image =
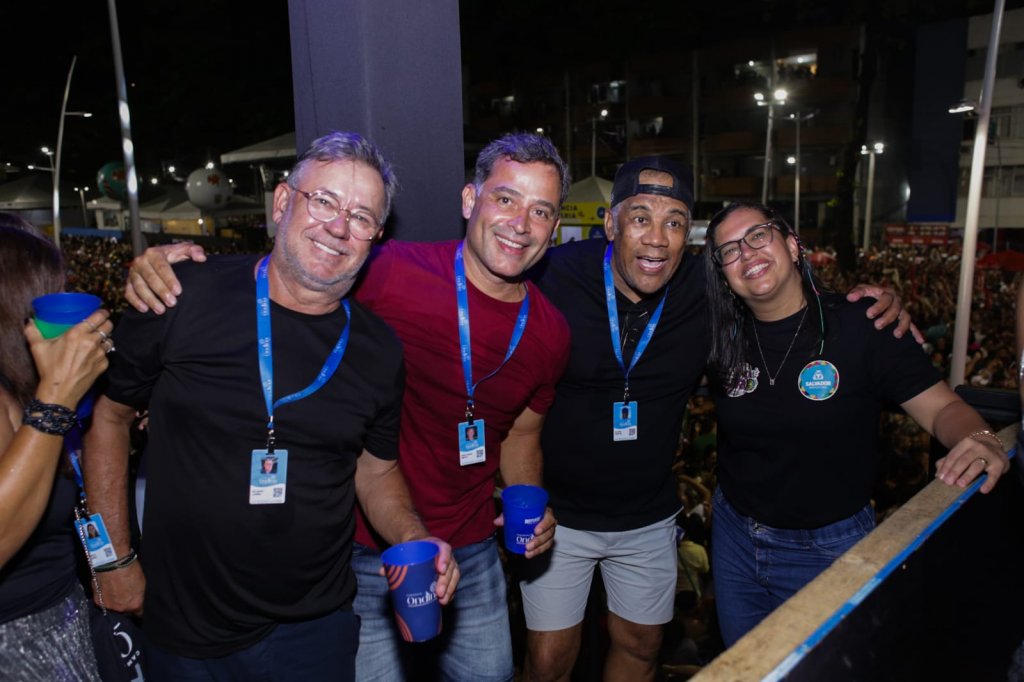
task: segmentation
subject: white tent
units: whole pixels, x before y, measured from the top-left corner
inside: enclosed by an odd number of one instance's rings
[[[52,176],[48,173],[30,173],[22,177],[12,181],[0,184],[0,210],[9,211],[30,211],[36,209],[49,209],[52,213],[53,201],[53,183]],[[79,196],[72,188],[61,185],[61,208],[79,208]]]
[[[613,185],[611,181],[595,176],[591,176],[571,185],[566,203],[600,203],[607,204],[610,202]]]
[[[263,215],[264,207],[262,203],[241,195],[232,195],[224,206],[215,210],[203,211],[189,200],[186,191],[182,188],[175,186],[167,188],[167,194],[148,201],[140,206],[140,215],[143,219],[152,220],[197,220],[203,216],[220,217],[235,215]]]
[[[238,149],[221,155],[220,162],[225,165],[233,163],[270,160],[280,158],[287,159],[296,157],[296,136],[294,131],[280,136]]]

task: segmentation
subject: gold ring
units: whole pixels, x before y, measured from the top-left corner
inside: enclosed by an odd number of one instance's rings
[[[983,468],[987,469],[987,467],[989,463],[987,459],[983,457],[979,457],[975,460],[983,462]]]
[[[101,337],[101,342],[103,341],[107,341],[109,340],[109,336],[104,332],[102,330],[96,329],[96,333]]]
[[[103,348],[104,346],[105,353],[109,354],[115,350],[115,346],[112,340],[104,334],[104,338],[102,338],[100,343]],[[109,347],[107,347],[103,344],[109,344]]]

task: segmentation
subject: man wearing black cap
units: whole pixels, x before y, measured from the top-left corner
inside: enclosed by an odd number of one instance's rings
[[[630,160],[617,172],[604,230],[610,243],[590,239],[554,248],[531,275],[566,317],[573,335],[570,361],[542,434],[545,485],[560,526],[553,551],[530,562],[530,576],[522,585],[528,633],[527,679],[549,680],[568,679],[579,649],[582,622],[594,569],[600,565],[608,600],[610,645],[604,679],[653,680],[663,624],[672,619],[676,574],[674,520],[680,506],[671,469],[687,399],[702,375],[709,348],[704,318],[704,277],[698,259],[685,256],[686,235],[691,221],[693,176],[688,166],[660,156]]]
[[[526,680],[568,680],[580,647],[582,623],[594,571],[599,565],[607,597],[609,645],[604,680],[654,680],[664,624],[672,619],[677,574],[674,518],[680,509],[672,467],[687,401],[703,373],[711,344],[705,320],[705,278],[701,260],[685,252],[694,201],[692,171],[687,165],[662,157],[643,157],[626,162],[616,174],[604,229],[609,243],[590,239],[553,248],[529,275],[564,315],[571,329],[570,359],[541,435],[545,484],[559,527],[553,551],[529,561],[521,587],[528,630]],[[880,329],[896,320],[901,308],[893,299],[869,309]],[[860,287],[855,297],[880,295],[881,289]]]

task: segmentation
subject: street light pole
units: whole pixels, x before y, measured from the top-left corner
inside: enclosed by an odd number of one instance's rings
[[[60,238],[61,230],[59,185],[61,155],[64,127],[65,115],[72,77],[78,56],[73,56],[67,78],[60,115],[57,140],[53,166],[53,216],[54,240],[56,247],[60,249]]]
[[[596,150],[597,128],[596,130],[597,117],[591,117],[592,128],[591,151],[591,177],[596,176]],[[600,119],[603,120],[608,116],[608,109],[602,109],[600,112]]]
[[[795,198],[794,221],[794,230],[798,235],[800,231],[800,211],[801,189],[800,183],[801,177],[801,125],[802,121],[811,119],[817,114],[817,110],[813,110],[805,115],[798,110],[789,116],[795,120],[795,177],[794,188]]]
[[[762,188],[761,201],[762,205],[767,205],[768,193],[768,185],[771,173],[772,138],[775,104],[784,104],[788,95],[786,90],[781,88],[774,91],[766,103],[766,97],[760,92],[755,93],[754,97],[757,102],[758,106],[768,106],[768,117],[765,146],[764,173]]]
[[[979,117],[976,127],[966,211],[959,283],[949,384],[954,388],[964,383],[967,345],[971,306],[977,237],[988,130],[999,43],[1005,0],[996,0],[993,12],[992,24],[987,49],[986,63],[979,105]]]
[[[89,187],[75,187],[74,189],[79,193],[80,197],[81,207],[83,222],[83,227],[89,228],[89,223],[87,210],[84,195],[85,191],[88,191]]]
[[[871,224],[873,200],[873,193],[875,170],[875,155],[884,153],[884,144],[880,142],[875,142],[870,149],[866,145],[862,145],[861,154],[869,157],[868,175],[867,184],[867,196],[865,204],[865,209],[863,235],[863,249],[866,255],[870,244]]]
[[[795,168],[794,191],[795,195],[794,218],[794,230],[799,236],[800,228],[800,190],[801,168],[801,158],[800,135],[801,117],[800,110],[796,111],[795,120],[796,125],[795,130]]]
[[[141,255],[145,247],[141,230],[138,195],[138,183],[134,153],[134,145],[131,137],[130,112],[127,100],[127,92],[121,48],[117,13],[115,0],[108,0],[108,12],[110,24],[111,40],[114,60],[118,105],[126,179],[126,186],[129,208],[131,237],[134,255]]]
[[[591,120],[592,125],[591,148],[591,175],[592,177],[596,175],[596,117],[592,117]]]
[[[996,188],[994,212],[992,248],[994,253],[998,252],[998,233],[999,225],[1000,197],[1003,192],[1002,175],[1002,167],[1000,135],[997,127],[992,131],[996,148],[997,155],[996,178]]]
[[[763,171],[763,178],[761,198],[762,205],[767,205],[768,185],[771,171],[772,133],[774,117],[774,104],[768,103],[768,117],[765,148],[765,155]]]

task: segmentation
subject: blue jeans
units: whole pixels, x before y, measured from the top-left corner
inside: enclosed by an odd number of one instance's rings
[[[874,526],[874,515],[869,505],[848,518],[813,530],[772,528],[740,514],[730,505],[719,487],[714,494],[712,532],[712,565],[715,597],[722,637],[726,646],[730,646],[755,626],[777,607],[832,564],[834,560],[871,532]]]
[[[351,682],[355,680],[354,667],[359,628],[358,620],[352,610],[339,610],[320,618],[296,623],[278,624],[265,639],[241,651],[220,658],[201,659],[178,656],[162,650],[148,641],[145,651],[145,674],[148,682],[269,682],[320,680]]]
[[[361,620],[360,644],[356,662],[357,678],[360,682],[415,680],[485,681],[504,682],[513,678],[514,671],[506,594],[506,583],[495,540],[491,539],[453,550],[462,574],[454,598],[443,610],[441,635],[426,643],[408,643],[403,641],[396,627],[385,578],[379,575],[381,564],[380,555],[375,549],[355,544],[352,565],[357,575],[358,589],[354,607]]]

